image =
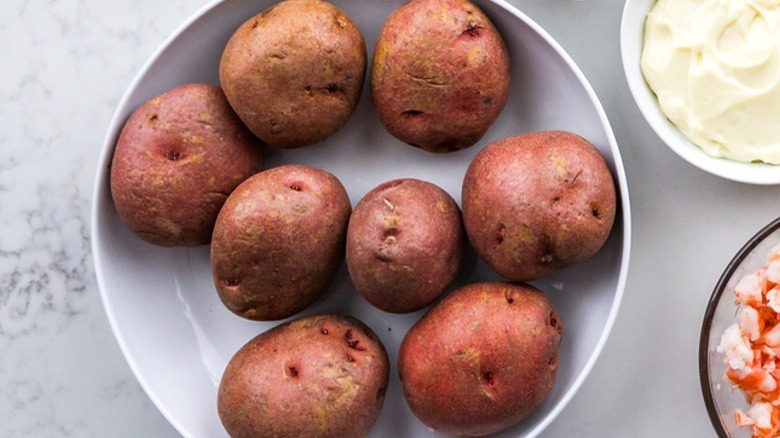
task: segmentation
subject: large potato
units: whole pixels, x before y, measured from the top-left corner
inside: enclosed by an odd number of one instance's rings
[[[413,0],[394,11],[386,21],[378,38],[373,58],[371,82],[373,99],[382,122],[391,134],[404,142],[432,152],[449,152],[465,148],[477,142],[498,117],[508,98],[510,85],[510,69],[507,51],[499,33],[488,18],[478,7],[466,0]]]
[[[529,284],[479,283],[465,286],[445,297],[408,331],[400,348],[398,366],[404,394],[413,413],[426,425],[440,432],[457,435],[481,436],[500,431],[517,423],[534,411],[545,398],[553,386],[558,366],[558,354],[563,328],[560,317],[543,293]]]
[[[477,251],[497,273],[512,281],[530,281],[591,257],[603,246],[611,231],[616,213],[616,194],[614,181],[603,158],[595,147],[582,137],[566,131],[543,131],[504,138],[488,145],[472,161],[465,175],[462,191],[462,208],[468,238]]]
[[[228,42],[221,59],[220,68],[220,79],[229,101],[240,117],[255,134],[269,144],[284,148],[300,147],[323,140],[345,125],[357,105],[364,81],[367,58],[364,38],[353,21],[333,5],[319,0],[285,0],[273,6],[242,24]]]
[[[245,318],[256,320],[277,320],[297,313],[315,301],[327,290],[344,258],[346,232],[351,206],[346,190],[335,176],[323,170],[301,165],[284,165],[258,173],[244,182],[230,196],[217,217],[211,248],[211,264],[216,288],[222,301],[231,311]]]
[[[219,87],[203,84],[190,84],[175,88],[144,103],[128,119],[118,139],[111,166],[110,183],[113,200],[120,216],[132,231],[145,241],[162,246],[195,246],[209,243],[216,218],[221,207],[232,190],[248,177],[261,170],[262,162],[259,142],[236,116]]]
[[[356,319],[339,315],[317,315],[307,317],[278,326],[256,337],[239,350],[230,361],[222,377],[218,394],[218,410],[220,418],[229,435],[234,438],[289,437],[301,438],[314,437],[365,437],[375,422],[382,407],[388,382],[389,367],[387,354],[383,345],[371,329]]]
[[[465,241],[460,211],[456,203],[448,193],[432,183],[414,179],[397,179],[380,185],[367,194],[356,206],[350,219],[347,236],[346,258],[350,276],[356,288],[370,303],[383,310],[395,313],[403,313],[418,310],[430,304],[453,282],[462,263]]]

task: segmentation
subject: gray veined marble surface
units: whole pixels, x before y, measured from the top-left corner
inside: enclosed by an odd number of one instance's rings
[[[206,0],[3,0],[0,4],[0,437],[169,437],[178,436],[141,389],[124,360],[103,311],[90,254],[90,204],[98,154],[112,114],[123,93],[147,58],[182,22],[206,4]],[[631,267],[621,310],[604,351],[582,389],[543,436],[547,437],[705,437],[713,434],[700,396],[696,361],[699,325],[711,290],[733,253],[758,229],[780,213],[780,188],[750,186],[718,179],[688,165],[662,145],[643,119],[632,101],[622,71],[619,48],[620,0],[557,1],[553,0],[511,0],[559,41],[586,74],[606,109],[623,155],[632,200],[634,231]]]

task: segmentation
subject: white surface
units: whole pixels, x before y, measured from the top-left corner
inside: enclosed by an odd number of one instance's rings
[[[106,129],[124,91],[145,62],[170,33],[205,4],[204,0],[36,2],[6,0],[0,4],[0,55],[4,61],[0,86],[0,267],[0,436],[171,437],[179,436],[148,399],[132,375],[112,335],[100,301],[91,261],[89,217],[95,169]],[[623,303],[603,352],[581,389],[542,437],[703,437],[714,436],[699,391],[697,361],[699,327],[710,292],[731,257],[753,233],[780,213],[777,203],[778,188],[737,183],[700,171],[671,152],[648,126],[630,95],[620,59],[619,32],[623,3],[618,0],[555,1],[551,0],[512,0],[557,39],[579,65],[602,101],[621,149],[631,192],[633,228],[632,257]]]
[[[150,396],[181,433],[192,437],[225,435],[215,411],[216,388],[227,362],[241,345],[279,322],[259,323],[240,319],[223,307],[214,290],[207,249],[165,249],[143,243],[121,222],[111,202],[107,171],[116,139],[126,118],[139,104],[166,90],[188,82],[217,82],[218,65],[225,43],[238,26],[273,3],[250,0],[235,0],[213,3],[186,23],[146,66],[120,104],[104,145],[95,195],[93,245],[97,276],[112,324],[129,363]],[[563,321],[564,333],[555,385],[542,406],[533,415],[501,436],[536,436],[559,413],[581,385],[602,348],[619,306],[627,274],[630,222],[625,176],[615,141],[599,103],[579,71],[553,41],[533,23],[504,3],[478,2],[502,33],[512,62],[512,92],[501,116],[474,148],[439,156],[403,144],[388,134],[380,124],[367,91],[346,127],[320,145],[288,151],[264,148],[268,167],[283,163],[302,163],[322,168],[335,174],[346,187],[354,204],[376,185],[395,178],[414,177],[434,182],[459,200],[463,175],[472,157],[488,142],[510,135],[545,129],[566,129],[580,134],[600,148],[622,189],[621,209],[613,235],[594,258],[536,282],[552,300]],[[341,312],[358,317],[376,331],[388,350],[391,365],[390,387],[372,436],[430,436],[437,435],[414,418],[403,399],[395,366],[398,348],[407,328],[425,312],[393,316],[370,307],[354,290],[343,268],[329,293],[303,314]],[[403,2],[374,2],[369,10],[363,1],[342,0],[333,2],[355,21],[366,37],[369,54],[386,16]],[[501,279],[481,263],[458,283]],[[565,105],[567,112],[555,111]]]
[[[780,166],[761,163],[744,163],[710,156],[692,142],[666,118],[659,108],[656,98],[645,82],[641,72],[639,60],[641,56],[645,17],[656,0],[627,0],[621,25],[620,41],[624,71],[631,91],[643,115],[659,137],[678,155],[696,167],[716,175],[735,181],[761,185],[780,184]]]

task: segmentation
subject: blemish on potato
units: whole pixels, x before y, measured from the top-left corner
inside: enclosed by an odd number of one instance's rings
[[[171,235],[178,236],[181,232],[181,227],[177,224],[168,219],[162,218],[155,222],[156,227],[167,232]]]
[[[436,87],[446,86],[446,82],[439,78],[433,76],[427,77],[417,76],[411,73],[405,73],[408,77],[416,82],[421,82],[424,84]]]
[[[483,29],[483,27],[478,25],[477,23],[473,21],[469,21],[466,26],[466,29],[462,31],[461,35],[466,35],[470,37],[476,37],[480,36],[481,32],[481,29]]]
[[[158,116],[157,114],[153,114],[149,119],[149,122],[152,123],[156,122],[158,120]]]
[[[564,157],[558,154],[554,154],[551,158],[552,164],[556,171],[562,174],[568,172],[568,160]]]
[[[383,221],[384,225],[388,228],[398,228],[400,224],[401,220],[399,216],[395,215],[384,216]]]
[[[494,246],[498,246],[502,244],[504,241],[506,234],[506,226],[502,223],[500,223],[494,239]]]
[[[360,339],[355,339],[351,329],[345,332],[345,338],[347,342],[348,347],[357,351],[366,351],[366,348],[360,344]]]
[[[569,183],[571,185],[573,185],[581,174],[582,172],[582,170],[579,170],[574,176]]]
[[[395,208],[395,205],[388,199],[387,198],[383,198],[383,202],[392,210],[396,209]]]
[[[178,161],[182,156],[183,155],[179,152],[175,151],[169,151],[164,154],[166,158],[172,161]]]
[[[464,350],[459,350],[455,353],[455,357],[459,360],[463,362],[472,366],[479,366],[481,359],[481,355],[478,349],[472,348],[467,348]]]
[[[514,304],[515,300],[514,296],[511,292],[511,291],[507,289],[508,290],[504,290],[504,295],[506,300],[509,305]]]
[[[420,110],[416,110],[412,109],[413,110],[405,110],[400,114],[404,117],[416,117],[424,114],[424,112]]]
[[[556,317],[555,315],[551,313],[550,316],[549,323],[551,327],[556,327],[558,322]]]
[[[331,94],[340,93],[344,93],[344,90],[336,84],[334,83],[328,83],[324,88],[326,92]]]
[[[489,387],[493,387],[495,384],[493,373],[489,371],[483,373],[482,378],[485,385]]]
[[[228,287],[235,287],[239,285],[239,280],[234,278],[231,278],[224,280],[225,285]]]

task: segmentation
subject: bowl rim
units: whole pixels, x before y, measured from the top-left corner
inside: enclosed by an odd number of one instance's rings
[[[699,371],[699,380],[706,409],[711,422],[719,438],[730,438],[723,426],[718,410],[714,402],[709,375],[709,342],[711,338],[712,320],[719,301],[726,290],[726,286],[736,270],[749,254],[771,234],[780,228],[780,216],[770,222],[753,235],[740,249],[731,260],[721,275],[711,295],[707,305],[700,330],[698,363]]]
[[[593,104],[607,140],[607,146],[612,156],[616,189],[618,197],[619,212],[614,225],[620,225],[620,256],[614,292],[603,327],[582,368],[561,398],[535,427],[529,431],[525,438],[536,438],[557,418],[579,391],[591,372],[602,352],[611,333],[621,306],[626,286],[630,262],[632,230],[632,219],[630,203],[630,193],[623,160],[615,135],[601,101],[585,75],[569,54],[552,35],[523,11],[505,0],[482,0],[487,3],[492,3],[520,20],[543,38],[574,74]],[[125,90],[117,105],[101,145],[92,196],[91,221],[91,247],[97,282],[102,304],[114,336],[133,375],[155,407],[182,436],[189,436],[187,427],[167,409],[139,368],[124,338],[106,289],[102,265],[100,235],[102,227],[99,223],[102,214],[100,200],[108,188],[108,178],[103,174],[110,165],[114,150],[115,139],[114,134],[120,132],[125,120],[120,112],[151,68],[176,39],[198,20],[215,8],[228,0],[211,0],[188,17],[151,53]]]
[[[637,14],[646,17],[648,12],[658,0],[626,0],[620,21],[620,51],[624,74],[633,100],[646,122],[661,141],[686,162],[703,171],[728,180],[752,185],[780,185],[780,164],[771,164],[759,162],[742,162],[709,155],[682,133],[678,127],[673,124],[659,108],[655,94],[648,86],[641,71],[640,63],[642,48],[641,42],[645,20],[641,18],[641,26],[637,26]],[[650,5],[647,11],[638,11],[646,2]],[[638,50],[636,50],[637,39],[640,41]]]

